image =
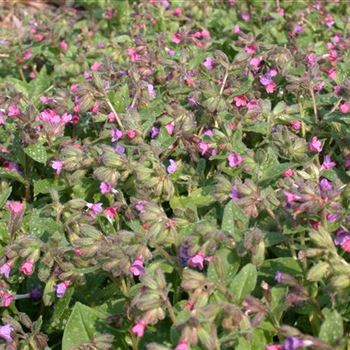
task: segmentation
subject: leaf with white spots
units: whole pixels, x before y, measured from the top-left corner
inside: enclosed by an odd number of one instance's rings
[[[41,144],[43,143],[34,143],[36,144],[32,144],[25,148],[24,151],[28,156],[37,162],[44,164],[46,164],[47,160],[47,153],[45,147]]]

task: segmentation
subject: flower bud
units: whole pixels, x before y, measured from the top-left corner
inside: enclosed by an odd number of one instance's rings
[[[333,277],[330,282],[331,287],[335,290],[339,290],[348,288],[350,285],[350,277],[346,275],[339,275]]]
[[[328,272],[330,267],[328,263],[323,261],[320,261],[309,270],[307,275],[307,279],[310,281],[320,281]]]

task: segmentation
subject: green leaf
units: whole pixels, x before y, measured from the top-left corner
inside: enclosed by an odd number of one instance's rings
[[[227,285],[229,280],[230,282],[234,276],[239,268],[240,260],[235,252],[227,248],[222,248],[218,250],[210,263],[208,268],[207,275],[208,279],[218,283]]]
[[[23,184],[27,183],[26,182],[26,181],[21,175],[14,171],[8,170],[4,168],[0,168],[0,177],[9,179],[17,181]]]
[[[8,188],[3,190],[3,191],[0,195],[0,207],[1,209],[9,197],[12,191],[12,187],[8,187]]]
[[[106,324],[106,319],[108,315],[104,312],[99,311],[89,307],[79,302],[76,302],[66,325],[63,336],[62,345],[62,350],[70,350],[74,347],[80,344],[91,341],[94,337],[100,334],[113,333],[113,328]]]
[[[33,193],[34,191],[34,196],[36,196],[39,194],[44,194],[49,193],[49,190],[57,187],[57,184],[55,179],[39,179],[41,180],[34,181],[34,188]]]
[[[325,315],[325,319],[321,326],[319,334],[320,339],[329,343],[332,345],[336,345],[337,341],[343,338],[344,329],[343,326],[343,320],[340,314],[335,310],[324,309],[323,314]]]
[[[291,257],[280,257],[282,258],[271,259],[265,260],[264,264],[261,266],[260,270],[259,275],[263,276],[266,281],[272,282],[276,273],[278,272],[282,272],[290,274],[294,276],[302,274],[302,270],[300,265],[298,261]]]
[[[36,78],[32,80],[30,84],[29,95],[30,97],[35,99],[39,98],[50,85],[51,83],[49,77],[47,73],[46,66],[44,66],[40,71]]]
[[[36,144],[32,144],[25,148],[24,151],[27,155],[37,162],[44,164],[46,164],[47,160],[47,153],[45,147],[41,144],[43,143],[34,143]]]
[[[232,281],[230,285],[230,289],[234,294],[237,302],[241,301],[249,294],[253,291],[256,285],[257,279],[257,271],[255,265],[249,263],[242,268]]]
[[[240,208],[233,202],[229,201],[225,206],[223,216],[221,229],[228,232],[238,241],[242,240],[241,230],[247,228],[248,222],[248,218]],[[242,224],[238,228],[238,220]]]

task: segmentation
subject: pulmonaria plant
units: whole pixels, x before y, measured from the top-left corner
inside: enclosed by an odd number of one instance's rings
[[[214,1],[89,1],[53,6],[47,2],[39,7],[27,2],[1,4],[0,79],[0,304],[3,311],[0,327],[0,348],[11,350],[40,349],[189,349],[344,350],[348,349],[350,269],[350,157],[348,120],[350,104],[348,7],[341,1],[268,2]]]

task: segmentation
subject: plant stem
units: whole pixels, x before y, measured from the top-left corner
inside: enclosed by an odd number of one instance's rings
[[[119,128],[123,130],[124,128],[121,121],[119,116],[112,104],[108,97],[106,95],[105,97],[106,101],[111,110],[114,114],[116,118]]]
[[[318,114],[316,102],[315,95],[313,89],[312,85],[311,87],[310,85],[309,90],[312,98],[314,114],[315,118],[315,122],[318,123]]]

